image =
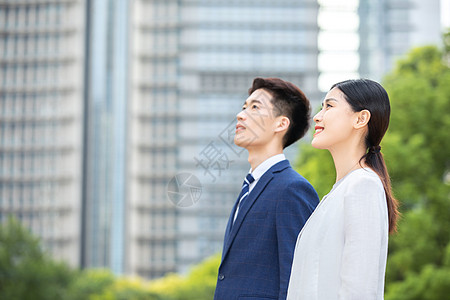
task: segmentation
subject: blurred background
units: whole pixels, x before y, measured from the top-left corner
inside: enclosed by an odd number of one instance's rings
[[[5,253],[13,256],[23,252],[24,247],[8,248],[6,241],[12,242],[30,230],[30,238],[54,262],[61,262],[70,270],[107,269],[105,274],[87,275],[112,281],[113,276],[136,276],[149,281],[172,273],[187,274],[194,265],[221,251],[225,226],[244,174],[248,171],[247,154],[233,144],[235,117],[240,110],[254,77],[280,77],[297,85],[305,92],[316,110],[329,86],[341,80],[362,77],[386,82],[386,74],[394,74],[396,61],[418,46],[433,45],[438,49],[444,48],[443,35],[450,26],[450,0],[179,0],[0,0],[0,221],[4,226],[0,253],[8,263],[0,264],[0,280],[11,276],[14,265]],[[285,150],[293,165],[297,160],[300,174],[309,150],[296,144]],[[442,183],[448,188],[448,148],[444,148]],[[329,190],[328,181],[318,181],[318,192]],[[211,270],[217,267],[217,259],[211,263]],[[321,172],[319,164],[314,170],[319,176]],[[63,286],[74,280],[68,277]],[[184,299],[202,299],[191,296]]]

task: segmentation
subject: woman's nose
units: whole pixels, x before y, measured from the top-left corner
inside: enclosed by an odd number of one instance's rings
[[[313,117],[313,121],[316,123],[319,122],[322,118],[322,110],[321,110]]]

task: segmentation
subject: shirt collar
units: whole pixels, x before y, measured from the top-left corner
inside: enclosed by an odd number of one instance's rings
[[[260,177],[269,169],[274,165],[281,161],[285,160],[286,159],[285,155],[282,153],[273,156],[267,159],[266,160],[256,167],[254,171],[252,171],[251,167],[249,173],[251,173],[255,180],[255,181],[259,180]]]

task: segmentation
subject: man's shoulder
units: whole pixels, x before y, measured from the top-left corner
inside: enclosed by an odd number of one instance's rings
[[[314,194],[317,195],[314,188],[309,181],[289,165],[289,166],[280,171],[278,174],[274,174],[273,183],[280,188],[284,189],[285,192],[289,193],[290,190],[306,192],[304,191],[310,191]]]
[[[306,181],[306,179],[299,173],[294,169],[292,167],[289,163],[290,162],[286,160],[287,164],[285,164],[281,169],[280,167],[279,172],[275,172],[275,174],[277,174],[281,177],[288,182]]]

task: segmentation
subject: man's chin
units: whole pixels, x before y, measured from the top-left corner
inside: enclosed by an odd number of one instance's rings
[[[234,141],[235,145],[239,147],[246,148],[248,145],[249,144],[248,139],[242,138],[243,139],[235,138]]]
[[[252,142],[247,139],[236,139],[235,137],[234,142],[236,146],[244,148],[248,150],[249,146],[251,146]]]
[[[234,144],[239,147],[243,147],[244,144],[242,140],[238,139],[235,138],[234,140]]]

